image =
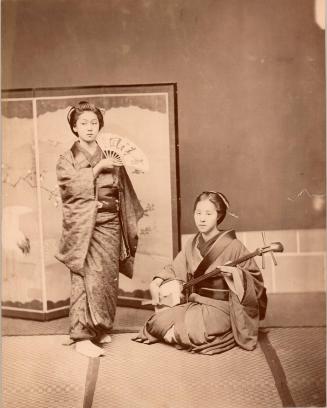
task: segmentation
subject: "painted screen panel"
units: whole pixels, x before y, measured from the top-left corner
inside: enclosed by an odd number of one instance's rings
[[[148,285],[154,273],[170,262],[176,250],[178,238],[177,233],[176,161],[174,156],[175,148],[175,132],[174,121],[171,116],[174,106],[168,106],[173,100],[166,89],[153,91],[146,88],[125,88],[121,93],[119,89],[92,89],[77,96],[65,89],[62,96],[38,96],[36,100],[37,122],[37,135],[39,154],[41,182],[41,192],[46,292],[48,309],[60,307],[69,303],[70,280],[69,270],[54,258],[61,231],[61,203],[57,186],[55,170],[56,162],[60,154],[69,149],[76,139],[69,127],[67,120],[67,114],[71,106],[85,99],[105,109],[103,131],[131,141],[142,151],[148,162],[148,170],[140,171],[130,167],[126,168],[137,194],[145,211],[145,216],[139,221],[139,243],[135,261],[134,278],[131,280],[120,274],[120,297],[129,298],[143,298],[149,296]]]
[[[43,297],[42,286],[42,272],[38,207],[37,178],[33,116],[33,108],[31,100],[2,101],[2,206],[3,210],[2,227],[3,238],[2,255],[2,306],[22,309],[41,310]]]

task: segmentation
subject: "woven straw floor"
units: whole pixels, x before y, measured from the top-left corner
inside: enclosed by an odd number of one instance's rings
[[[113,342],[106,346],[106,355],[99,359],[89,359],[76,353],[73,348],[61,345],[68,337],[63,335],[41,336],[7,336],[2,338],[3,352],[2,406],[8,408],[74,408],[83,407],[102,408],[177,408],[280,407],[285,403],[276,385],[279,381],[278,372],[272,370],[267,357],[260,345],[252,353],[236,348],[221,355],[205,356],[190,354],[163,344],[147,345],[131,342],[132,333],[113,334]],[[270,329],[267,335],[269,345],[276,353],[286,376],[285,385],[294,401],[294,406],[325,406],[325,328],[296,328]],[[89,383],[86,387],[86,380],[90,374],[90,366],[95,360],[99,362],[98,369],[92,372],[95,389],[91,396]]]

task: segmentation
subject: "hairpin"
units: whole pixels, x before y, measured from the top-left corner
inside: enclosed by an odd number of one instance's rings
[[[227,209],[230,207],[229,201],[228,200],[222,193],[215,191],[206,191],[203,193],[211,193],[219,196],[224,203]]]
[[[234,213],[231,212],[227,210],[227,214],[228,214],[233,217],[238,219],[240,217]]]
[[[74,110],[76,109],[75,106],[71,106],[67,114],[67,119],[70,124],[71,115],[73,111]]]
[[[215,193],[221,198],[225,205],[228,210],[230,206],[230,205],[229,201],[227,199],[222,193],[218,192]]]
[[[207,193],[210,193],[218,195],[224,203],[227,209],[226,213],[235,218],[239,218],[239,216],[232,212],[228,210],[230,208],[230,204],[228,200],[222,193],[214,191],[207,191]]]

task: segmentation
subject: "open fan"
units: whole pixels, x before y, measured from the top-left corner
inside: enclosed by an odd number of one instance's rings
[[[116,166],[123,165],[129,167],[133,167],[139,171],[146,172],[149,168],[149,164],[147,159],[145,155],[139,147],[132,142],[126,138],[121,136],[110,133],[100,132],[97,138],[97,142],[105,155],[106,158],[111,158]]]

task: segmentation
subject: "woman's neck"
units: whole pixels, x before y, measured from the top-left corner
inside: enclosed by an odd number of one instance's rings
[[[97,147],[97,145],[96,141],[93,141],[89,143],[84,141],[84,140],[79,139],[79,142],[82,148],[83,148],[90,153],[94,153]]]
[[[220,231],[217,229],[215,229],[207,233],[201,233],[202,237],[205,240],[203,241],[207,241],[209,240],[219,233]]]

